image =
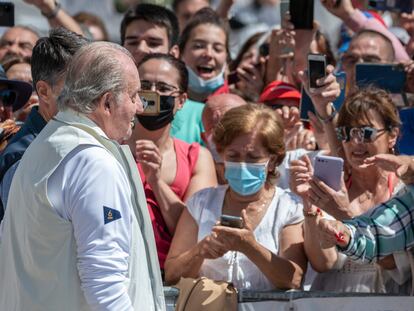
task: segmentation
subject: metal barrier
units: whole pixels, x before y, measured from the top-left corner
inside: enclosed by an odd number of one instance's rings
[[[238,295],[239,305],[239,311],[311,311],[331,311],[414,311],[414,297],[392,294],[348,293],[321,292],[311,291],[280,291],[262,292],[241,290]],[[168,311],[173,311],[175,307],[175,302],[178,296],[179,292],[176,288],[170,287],[165,287],[164,292]]]

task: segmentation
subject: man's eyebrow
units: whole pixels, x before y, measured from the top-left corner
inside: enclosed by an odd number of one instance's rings
[[[154,36],[150,36],[145,39],[147,40],[154,40],[163,41],[163,38],[161,37]],[[141,37],[136,35],[134,36],[129,36],[125,37],[125,40],[139,39]]]

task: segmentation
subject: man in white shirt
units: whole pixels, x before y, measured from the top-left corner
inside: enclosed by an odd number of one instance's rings
[[[130,136],[135,115],[143,110],[139,95],[140,81],[134,61],[129,52],[117,45],[105,42],[96,42],[83,47],[75,54],[68,67],[65,84],[58,100],[59,113],[50,121],[25,152],[13,179],[6,213],[1,227],[0,256],[0,305],[6,310],[165,310],[164,301],[154,239],[141,183],[132,155],[114,141],[122,141]]]

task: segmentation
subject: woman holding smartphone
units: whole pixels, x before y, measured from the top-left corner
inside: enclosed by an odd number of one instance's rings
[[[288,192],[273,185],[275,168],[280,164],[284,157],[283,128],[280,120],[272,110],[263,106],[247,105],[228,110],[214,130],[213,139],[225,162],[225,174],[228,184],[200,191],[190,198],[180,218],[177,228],[165,265],[166,281],[171,284],[178,282],[181,277],[194,277],[204,276],[216,280],[230,281],[238,288],[258,290],[301,288],[303,275],[305,271],[307,262],[303,247],[302,220],[302,205]],[[235,217],[241,217],[243,221],[243,228],[227,227],[220,223],[222,214]],[[229,224],[237,224],[228,217],[222,217]]]
[[[345,160],[344,176],[339,191],[335,191],[313,175],[313,167],[308,159],[291,163],[291,172],[292,190],[303,197],[305,209],[305,246],[310,261],[315,270],[322,272],[316,277],[311,290],[358,292],[399,292],[406,291],[407,275],[404,271],[409,267],[408,259],[405,253],[397,253],[385,258],[379,262],[380,267],[375,264],[359,264],[353,262],[345,256],[338,254],[335,248],[321,248],[317,224],[321,218],[326,217],[326,213],[339,220],[349,219],[369,212],[377,205],[388,200],[401,188],[402,184],[397,176],[376,166],[366,165],[365,160],[378,154],[393,153],[401,124],[396,107],[387,93],[378,89],[362,89],[349,96],[337,114],[329,100],[325,100],[323,94],[326,90],[326,78],[318,82],[322,87],[309,92],[320,118],[324,123],[324,128],[328,138],[332,155],[339,156]],[[306,78],[303,83],[307,85]]]
[[[186,99],[187,81],[187,72],[184,64],[172,56],[164,54],[148,54],[141,62],[138,67],[141,83],[141,90],[154,92],[160,96],[160,109],[159,113],[148,115],[144,113],[137,116],[138,122],[128,142],[132,152],[135,155],[145,192],[149,211],[153,226],[159,261],[162,270],[180,214],[185,206],[185,201],[197,191],[217,184],[213,160],[208,150],[196,143],[190,144],[170,136],[171,123],[177,111],[181,109]]]

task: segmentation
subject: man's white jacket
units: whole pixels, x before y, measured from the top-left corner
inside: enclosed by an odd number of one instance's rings
[[[126,272],[124,283],[134,310],[165,310],[162,284],[153,233],[144,193],[135,162],[128,148],[108,139],[102,130],[88,118],[71,110],[67,110],[58,113],[55,119],[51,120],[25,152],[13,180],[5,217],[2,223],[0,245],[0,310],[91,310],[85,298],[78,269],[77,247],[71,222],[60,217],[53,208],[48,197],[47,187],[49,178],[60,164],[73,150],[81,145],[93,145],[103,148],[120,163],[130,184],[130,195],[131,217],[131,231],[127,274]],[[112,218],[113,214],[101,216]]]

